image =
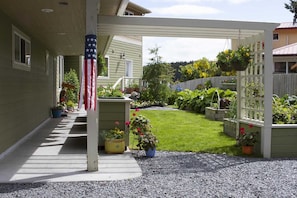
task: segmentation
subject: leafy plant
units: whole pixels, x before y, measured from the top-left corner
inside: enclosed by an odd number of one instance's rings
[[[239,145],[244,146],[254,146],[257,141],[256,137],[257,133],[258,132],[246,132],[244,127],[241,127],[240,130],[240,132],[238,140]],[[251,124],[249,124],[249,128],[253,128],[253,125]]]
[[[97,93],[98,97],[117,97],[121,98],[125,95],[121,92],[122,91],[118,89],[114,89],[110,86],[104,87],[105,86],[101,86],[97,88]]]
[[[172,82],[174,72],[173,71],[172,67],[168,64],[164,62],[161,61],[161,58],[158,53],[159,48],[153,48],[155,49],[150,49],[150,53],[155,57],[151,58],[151,63],[144,67],[143,80],[147,81],[148,83],[147,92],[148,92],[150,96],[152,101],[156,101],[158,103],[162,105],[166,104],[170,95],[170,89],[168,86],[169,83]]]
[[[106,139],[123,139],[125,135],[125,133],[123,129],[122,131],[119,127],[120,124],[117,120],[115,123],[115,128],[107,131],[104,131],[104,135]]]
[[[158,140],[156,136],[152,133],[152,127],[149,120],[144,116],[143,115],[139,115],[135,114],[139,111],[139,109],[135,109],[135,111],[132,115],[132,117],[126,124],[129,128],[129,129],[136,138],[138,142],[136,146],[141,150],[142,149],[147,150],[150,148],[155,148],[158,142]]]
[[[79,80],[76,71],[74,69],[70,69],[70,71],[65,73],[64,77],[64,81],[68,84],[72,85],[74,87],[72,88],[67,88],[66,94],[67,98],[67,100],[70,100],[76,103],[78,102],[79,84]]]

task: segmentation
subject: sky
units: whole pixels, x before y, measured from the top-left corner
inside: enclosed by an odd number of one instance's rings
[[[282,22],[293,22],[293,14],[284,8],[284,3],[289,3],[289,0],[129,0],[153,12],[144,16],[146,17],[158,17],[181,18],[221,20],[269,22],[281,23]],[[227,39],[214,39],[182,38],[170,37],[172,38],[162,37],[143,37],[143,65],[146,65],[152,55],[149,54],[149,49],[159,47],[159,54],[164,62],[193,61],[206,57],[210,60],[215,60],[217,53],[230,47],[230,41]]]

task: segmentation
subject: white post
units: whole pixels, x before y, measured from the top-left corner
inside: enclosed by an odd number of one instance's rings
[[[97,111],[87,111],[87,170],[90,171],[98,171],[98,115]],[[99,0],[86,0],[86,35],[91,34],[97,35],[97,14],[98,4],[100,3]],[[97,79],[95,84],[97,85]],[[97,99],[97,94],[96,97]]]
[[[272,44],[273,42],[272,37],[273,39],[273,34],[272,30],[265,30],[264,35],[265,39],[264,40],[264,54],[265,52],[264,59],[264,127],[261,132],[261,144],[263,152],[263,157],[266,158],[271,158],[271,138],[272,118],[272,107],[273,85],[273,66],[274,68],[273,61],[272,51],[273,49]]]

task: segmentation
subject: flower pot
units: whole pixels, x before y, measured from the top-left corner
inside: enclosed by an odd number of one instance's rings
[[[221,68],[221,71],[229,72],[233,70],[231,69],[233,69],[231,65],[223,63],[221,63],[217,65]]]
[[[253,148],[255,147],[251,146],[242,146],[242,153],[247,155],[251,155],[253,152]]]
[[[52,109],[52,114],[53,118],[60,118],[62,113],[62,110],[58,109]]]
[[[148,148],[150,149],[146,150],[145,149],[146,157],[150,157],[151,158],[155,156],[155,154],[156,148]]]
[[[231,66],[234,70],[239,71],[245,71],[247,69],[248,65],[248,63],[244,63],[244,64],[238,61],[233,61],[231,64]]]
[[[105,139],[105,152],[109,154],[120,154],[124,153],[125,149],[125,143],[124,139]]]

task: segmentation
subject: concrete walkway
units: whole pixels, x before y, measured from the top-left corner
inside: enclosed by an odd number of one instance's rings
[[[99,152],[99,171],[95,172],[87,172],[87,159],[86,155],[87,151],[86,118],[86,111],[77,111],[72,113],[68,113],[68,117],[56,118],[52,118],[42,126],[30,137],[13,151],[0,160],[0,183],[23,183],[46,182],[58,182],[81,181],[101,181],[126,179],[138,177],[142,175],[141,170],[131,153],[127,151],[123,154],[114,154],[110,155],[106,154],[102,151]]]

